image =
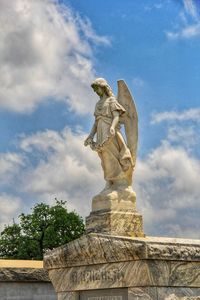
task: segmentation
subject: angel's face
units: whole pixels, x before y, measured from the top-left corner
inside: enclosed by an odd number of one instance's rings
[[[96,92],[98,96],[99,95],[101,97],[102,97],[104,93],[104,89],[102,87],[95,85],[93,87],[94,92]]]

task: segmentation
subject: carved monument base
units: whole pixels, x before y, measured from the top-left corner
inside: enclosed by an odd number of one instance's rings
[[[136,195],[131,186],[125,188],[120,188],[113,190],[105,190],[93,198],[92,203],[92,211],[86,219],[86,232],[89,233],[94,232],[98,233],[102,233],[121,236],[144,237],[143,228],[143,224],[142,215],[139,214],[136,209]]]
[[[91,232],[102,233],[110,234],[116,236],[125,236],[140,237],[144,237],[142,219],[142,215],[138,214],[137,212],[121,211],[104,210],[100,210],[95,212],[90,213],[90,216],[86,218],[86,232],[89,233]]]
[[[187,240],[183,239],[150,237],[142,238],[115,237],[110,235],[96,234],[88,234],[76,240],[56,249],[45,255],[44,263],[45,267],[49,272],[49,276],[58,295],[58,300],[147,300],[195,300],[200,299],[200,240]]]

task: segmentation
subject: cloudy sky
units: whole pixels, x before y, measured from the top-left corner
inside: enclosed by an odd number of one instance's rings
[[[103,0],[99,1],[61,0],[0,0],[0,130],[1,134],[0,153],[0,228],[9,223],[22,212],[29,212],[33,205],[41,201],[52,204],[55,198],[67,200],[69,209],[74,209],[84,217],[89,214],[92,197],[104,187],[103,176],[97,156],[88,148],[84,148],[83,142],[93,122],[93,111],[97,97],[90,88],[91,81],[96,77],[106,77],[116,94],[116,80],[124,78],[135,98],[139,116],[139,126],[140,134],[137,167],[134,177],[134,188],[137,194],[137,208],[143,215],[146,235],[173,236],[191,238],[200,238],[200,75],[200,5],[198,0],[153,0],[127,1]]]

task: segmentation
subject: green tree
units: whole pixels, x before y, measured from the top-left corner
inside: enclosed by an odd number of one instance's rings
[[[84,224],[82,218],[75,212],[68,212],[65,201],[59,201],[57,199],[55,205],[51,206],[43,203],[37,204],[31,209],[33,211],[29,214],[22,213],[19,217],[19,224],[14,223],[11,225],[7,225],[1,233],[0,238],[0,258],[27,259],[42,259],[45,251],[60,246],[81,236],[84,232]]]

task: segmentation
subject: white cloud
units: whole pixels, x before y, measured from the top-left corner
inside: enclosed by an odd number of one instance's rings
[[[169,40],[184,39],[188,39],[192,38],[197,37],[200,35],[200,16],[197,9],[198,5],[197,1],[191,0],[183,0],[183,9],[182,9],[178,18],[179,22],[176,22],[175,28],[174,30],[166,31],[166,35]]]
[[[94,79],[93,56],[93,50],[91,44],[101,44],[108,45],[110,40],[106,37],[98,36],[93,29],[89,20],[84,20],[67,7],[59,5],[57,1],[51,0],[2,0],[0,3],[0,25],[1,29],[0,52],[0,79],[1,83],[0,92],[0,107],[19,112],[24,112],[31,111],[42,102],[47,101],[51,98],[52,100],[63,101],[72,109],[78,113],[85,113],[91,110],[92,94],[88,83]]]
[[[172,32],[168,31],[166,33],[167,37],[170,39],[187,38],[186,39],[198,36],[200,35],[200,23],[197,23],[197,24],[186,26],[188,27],[183,28],[179,31]]]
[[[103,187],[103,175],[100,169],[100,161],[97,160],[96,154],[89,149],[84,147],[83,144],[86,135],[81,132],[72,133],[72,130],[66,128],[61,132],[52,131],[40,132],[31,136],[22,139],[20,147],[26,152],[29,159],[36,154],[39,158],[36,164],[29,167],[21,177],[21,190],[29,194],[34,195],[38,199],[45,200],[57,198],[61,197],[63,200],[67,200],[70,208],[76,209],[80,214],[85,215],[89,214],[91,202],[91,198]]]
[[[151,233],[158,234],[158,230],[161,235],[187,237],[200,238],[199,232],[200,226],[199,218],[200,210],[200,204],[199,200],[200,190],[199,180],[200,168],[200,162],[198,150],[200,143],[200,128],[199,124],[200,108],[186,110],[181,112],[170,111],[153,114],[152,119],[152,124],[158,125],[162,122],[166,122],[167,133],[165,138],[157,148],[153,149],[145,158],[138,160],[137,168],[135,176],[136,180],[135,184],[138,195],[140,208],[144,215],[144,220],[147,228]]]
[[[21,157],[14,153],[5,155],[1,153],[0,164],[0,178],[5,178],[0,183],[0,190],[4,191],[8,189],[9,193],[0,194],[0,230],[4,224],[12,223],[12,219],[17,217],[21,212],[27,212],[35,203],[44,202],[52,204],[55,198],[67,201],[68,209],[75,210],[84,217],[90,214],[92,197],[100,191],[104,187],[103,176],[100,165],[100,161],[95,153],[90,149],[84,147],[83,143],[87,135],[80,131],[72,132],[70,128],[65,128],[63,131],[59,132],[49,130],[28,136],[24,136],[19,139],[18,150],[24,152]],[[20,194],[21,199],[16,196],[11,196]]]
[[[160,123],[164,121],[191,121],[200,122],[200,108],[193,108],[181,112],[171,111],[167,111],[159,113],[153,113],[151,122],[152,124],[156,124]]]
[[[81,27],[81,29],[84,33],[84,34],[88,39],[97,44],[104,44],[108,46],[110,45],[110,39],[109,41],[108,37],[102,36],[97,35],[92,26],[91,21],[87,18],[83,20],[84,19],[79,18],[79,23]]]
[[[198,15],[197,8],[194,1],[192,0],[183,0],[184,7],[186,12],[193,17],[193,18],[198,20]]]
[[[2,153],[0,156],[0,185],[5,184],[8,182],[10,182],[12,178],[16,175],[21,167],[23,167],[24,163],[23,158],[20,154],[12,153]]]
[[[186,126],[182,126],[175,124],[177,125],[170,126],[168,129],[167,138],[172,144],[181,145],[189,152],[193,152],[194,149],[197,148],[200,141],[200,130],[199,126],[188,125]]]
[[[199,179],[200,167],[200,161],[196,158],[192,156],[182,147],[175,147],[165,140],[158,148],[153,150],[144,160],[138,160],[135,178],[135,185],[137,192],[138,205],[140,208],[144,215],[144,220],[148,233],[167,235],[189,237],[185,233],[193,231],[193,237],[199,237],[199,229],[200,225],[199,221],[200,205],[199,199],[200,191]]]
[[[192,238],[200,238],[199,232],[200,220],[199,222],[200,206],[199,198],[200,190],[199,180],[200,168],[199,150],[200,140],[200,128],[199,123],[200,109],[196,108],[179,112],[171,111],[153,114],[152,119],[152,124],[158,125],[162,122],[166,122],[167,133],[166,137],[158,148],[152,150],[150,154],[143,160],[138,162],[138,175],[136,185],[139,195],[142,200],[141,209],[147,217],[146,222],[147,226],[150,230],[155,232],[156,228],[160,228],[161,234]]]
[[[0,230],[2,230],[3,229],[5,224],[11,224],[14,216],[21,213],[22,206],[22,202],[20,198],[15,196],[10,195],[5,193],[1,193],[3,194],[0,194]]]
[[[162,9],[163,7],[167,2],[167,1],[164,3],[159,1],[159,2],[154,3],[149,5],[147,5],[143,8],[147,11],[151,11],[155,9],[158,10],[158,9]]]

